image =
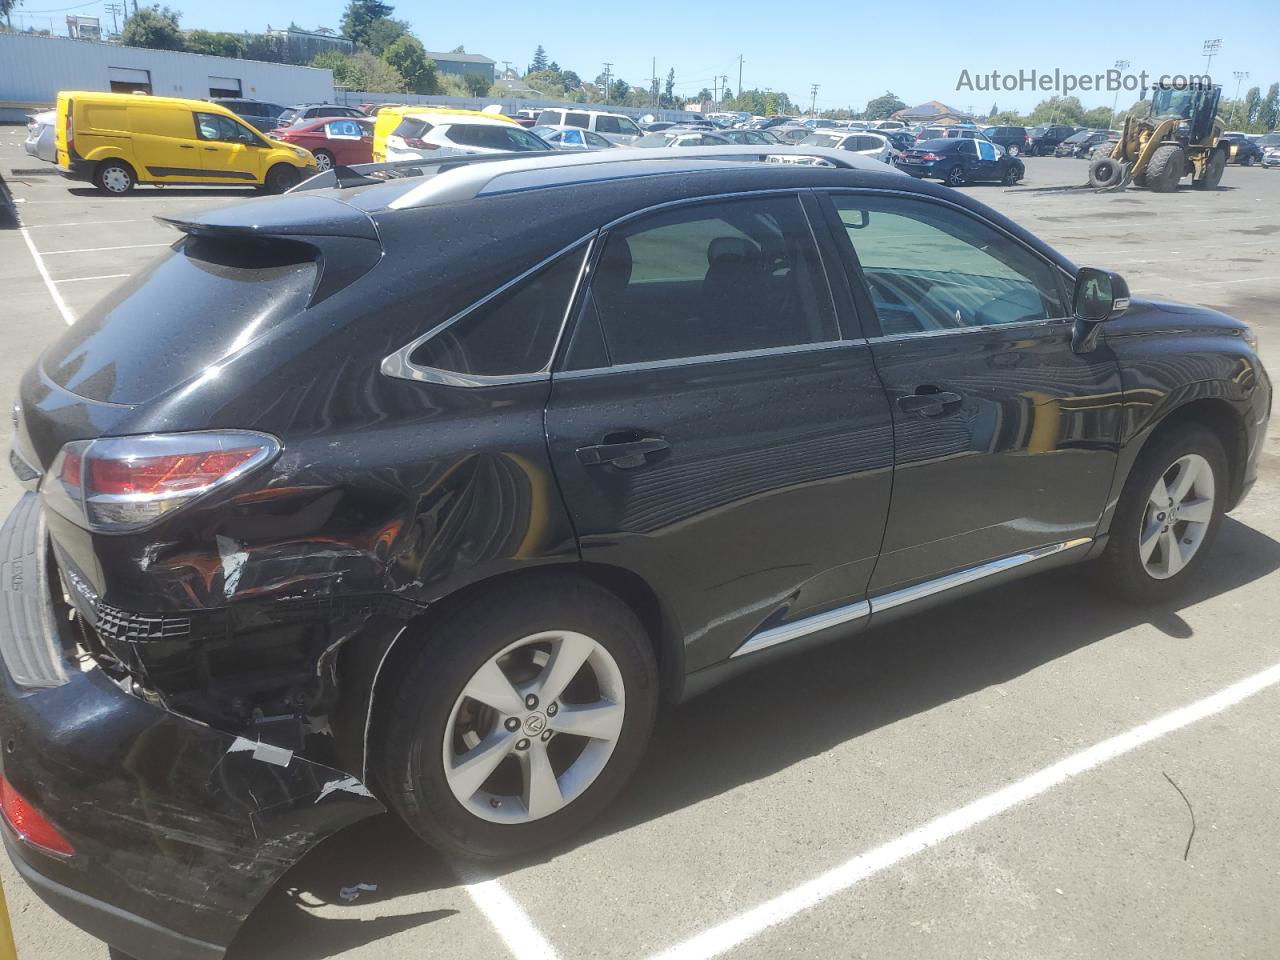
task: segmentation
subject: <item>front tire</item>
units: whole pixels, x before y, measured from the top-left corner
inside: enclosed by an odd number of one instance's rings
[[[952,187],[959,187],[967,183],[962,165],[956,164],[947,171],[945,178],[946,184]]]
[[[323,149],[317,149],[314,153],[317,168],[321,173],[330,170],[337,164],[334,156],[330,151]]]
[[[1106,549],[1099,561],[1107,582],[1120,596],[1142,602],[1157,602],[1170,599],[1182,591],[1205,561],[1220,526],[1228,493],[1229,470],[1223,444],[1208,428],[1196,423],[1188,423],[1157,434],[1132,469],[1118,503]]]
[[[455,611],[430,628],[414,661],[402,670],[379,715],[380,744],[373,749],[379,781],[394,808],[420,837],[448,854],[481,860],[517,857],[563,841],[603,811],[635,771],[650,737],[658,700],[658,673],[649,637],[632,610],[606,590],[586,581],[546,577],[512,587]]]
[[[1020,152],[1020,148],[1016,145],[1010,145],[1007,150],[1008,155],[1011,157],[1015,157],[1019,156]]]
[[[122,160],[107,160],[100,162],[94,173],[94,184],[102,192],[115,196],[122,196],[128,194],[136,184],[136,176],[132,167],[126,162]]]
[[[298,184],[301,178],[297,168],[285,163],[278,163],[269,170],[264,181],[264,187],[267,192],[274,194],[280,194],[285,192]]]
[[[1167,144],[1157,148],[1151,156],[1145,175],[1146,187],[1155,192],[1174,192],[1186,171],[1186,154],[1180,146]]]
[[[1194,181],[1194,186],[1200,189],[1207,190],[1216,189],[1221,182],[1226,166],[1226,154],[1220,150],[1214,150],[1206,162],[1204,176],[1198,180]]]

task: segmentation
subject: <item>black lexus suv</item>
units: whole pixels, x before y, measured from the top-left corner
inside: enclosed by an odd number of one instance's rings
[[[827,166],[759,162],[759,147],[480,159],[387,180],[344,168],[285,196],[247,201],[180,223],[172,249],[65,333],[23,377],[11,465],[29,489],[0,532],[0,723],[4,840],[15,865],[40,897],[121,952],[150,960],[220,957],[243,919],[284,870],[334,831],[390,808],[444,853],[484,859],[516,855],[563,840],[609,804],[638,765],[660,702],[680,702],[742,670],[1022,575],[1088,560],[1135,600],[1164,599],[1197,573],[1222,519],[1252,484],[1272,394],[1247,326],[1212,310],[1130,299],[1120,276],[1071,263],[1028,232],[970,197],[847,155]]]

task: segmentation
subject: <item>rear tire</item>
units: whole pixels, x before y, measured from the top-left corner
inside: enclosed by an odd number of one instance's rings
[[[1186,170],[1186,158],[1183,149],[1176,145],[1168,144],[1159,147],[1155,150],[1147,167],[1145,179],[1147,187],[1154,192],[1174,192]]]
[[[952,187],[957,187],[962,186],[966,183],[966,179],[963,168],[960,164],[956,164],[948,170],[945,176],[945,180],[946,184]]]
[[[95,170],[93,181],[97,188],[108,195],[121,196],[128,194],[136,184],[136,175],[132,167],[126,161],[115,159],[101,161]]]
[[[1111,526],[1107,545],[1097,564],[1106,584],[1122,598],[1147,603],[1162,602],[1180,593],[1203,564],[1220,527],[1229,486],[1228,462],[1221,440],[1205,426],[1191,421],[1155,435],[1134,465],[1120,497]],[[1183,477],[1178,464],[1185,464],[1209,475],[1198,480],[1179,498],[1178,483]],[[1179,551],[1170,573],[1170,554]],[[1165,505],[1173,499],[1177,510]],[[1158,497],[1154,491],[1166,491]]]
[[[1007,154],[1011,157],[1016,157],[1021,153],[1020,148],[1016,145],[1010,145],[1007,150]]]
[[[269,170],[264,180],[264,187],[267,192],[274,194],[282,194],[300,182],[300,175],[295,167],[284,163],[278,163]]]
[[[658,673],[649,636],[631,609],[602,587],[577,579],[545,577],[504,589],[454,611],[423,633],[419,652],[379,699],[378,738],[372,752],[379,782],[395,810],[419,836],[445,853],[482,861],[519,856],[562,842],[603,811],[634,773],[648,743],[658,704]],[[620,708],[615,727],[594,736],[574,734],[564,726],[569,718],[583,716],[573,708],[607,703]],[[550,676],[563,651],[592,650],[560,694]],[[466,758],[483,749],[503,751],[481,774],[465,771]],[[547,770],[554,789],[547,794]]]

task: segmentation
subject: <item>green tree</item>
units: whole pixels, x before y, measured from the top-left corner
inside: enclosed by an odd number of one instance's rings
[[[464,54],[466,53],[464,45],[459,45],[455,47],[449,52],[457,54]]]
[[[582,86],[582,82],[578,74],[571,70],[560,71],[560,83],[567,91],[576,90]]]
[[[367,44],[367,35],[370,25],[376,20],[389,18],[394,10],[393,6],[380,0],[350,0],[344,12],[341,24],[342,35],[362,45]]]
[[[1101,106],[1088,110],[1083,114],[1082,125],[1090,128],[1099,129],[1109,129],[1112,119],[1112,109],[1108,106]]]
[[[21,4],[22,0],[0,0],[0,16],[4,17],[9,27],[12,28],[11,19],[11,11],[17,6]]]
[[[365,28],[363,45],[371,52],[378,56],[384,56],[387,49],[396,41],[409,33],[409,26],[406,21],[385,17],[372,20]]]
[[[1055,97],[1040,102],[1032,111],[1028,119],[1034,124],[1043,124],[1054,123],[1078,125],[1084,125],[1085,110],[1077,97]]]
[[[540,43],[536,48],[533,58],[530,64],[528,72],[538,72],[548,69],[548,59],[545,50]]]
[[[1273,83],[1270,87],[1258,110],[1257,132],[1268,132],[1276,128],[1278,119],[1280,119],[1280,83]]]
[[[722,105],[731,99],[732,99],[733,95],[731,89],[726,86],[722,92],[721,99]]]
[[[411,92],[422,94],[439,93],[439,82],[436,64],[426,54],[424,47],[418,39],[406,32],[389,45],[383,53],[383,59],[398,72]]]
[[[184,37],[179,27],[179,19],[182,13],[157,5],[142,8],[126,20],[121,36],[121,41],[124,45],[166,50],[183,50],[185,45]]]
[[[608,95],[608,102],[624,102],[630,90],[630,85],[624,80],[619,78],[612,81],[610,87]]]
[[[243,58],[253,60],[276,63],[282,63],[285,59],[285,48],[283,44],[278,38],[260,33],[246,33],[241,36],[243,51]]]
[[[988,118],[996,116],[999,112],[998,106],[996,102],[993,103],[988,114]]]
[[[335,86],[355,91],[392,93],[405,92],[406,86],[405,80],[392,65],[362,49],[351,55],[345,55],[337,51],[325,51],[317,55],[311,62],[311,66],[332,69]]]
[[[239,58],[244,57],[245,45],[240,36],[226,32],[213,32],[201,29],[195,29],[186,34],[185,46],[188,52],[226,57]]]
[[[1243,126],[1250,129],[1259,119],[1259,110],[1261,102],[1261,93],[1260,88],[1255,86],[1250,88],[1245,96],[1243,114]]]
[[[713,95],[710,89],[703,87],[696,95],[693,100],[700,103],[705,101],[709,101],[713,99]]]
[[[671,103],[674,99],[675,71],[671,68],[666,78],[663,96],[664,103]]]
[[[865,112],[865,119],[874,120],[886,119],[899,110],[906,109],[907,105],[899,98],[891,92],[887,91],[882,96],[875,98],[868,102]]]
[[[490,84],[487,76],[479,73],[471,72],[466,72],[462,78],[463,82],[472,97],[482,97],[487,93]]]

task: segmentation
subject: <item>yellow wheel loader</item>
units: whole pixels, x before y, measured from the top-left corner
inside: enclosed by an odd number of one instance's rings
[[[1184,87],[1159,86],[1152,89],[1147,116],[1126,118],[1120,139],[1113,145],[1106,144],[1093,156],[1089,171],[1089,185],[1098,188],[1122,187],[1130,182],[1156,192],[1173,192],[1185,175],[1192,175],[1194,188],[1213,189],[1220,183],[1228,157],[1229,144],[1221,140],[1225,127],[1216,114],[1222,89],[1218,85],[1195,84]]]

